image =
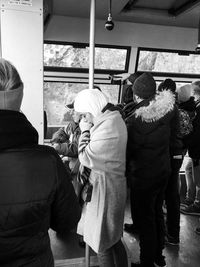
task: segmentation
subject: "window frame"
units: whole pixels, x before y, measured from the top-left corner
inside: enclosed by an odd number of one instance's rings
[[[94,73],[97,74],[119,74],[124,72],[128,72],[130,60],[131,52],[131,46],[108,45],[106,45],[108,44],[95,44],[95,47],[102,48],[120,49],[127,50],[126,60],[125,62],[125,66],[123,70],[107,69],[94,69]],[[53,72],[68,72],[85,73],[89,73],[89,68],[80,68],[62,67],[44,66],[44,71]],[[44,44],[67,45],[72,45],[76,47],[77,48],[82,48],[89,47],[89,43],[68,42],[61,41],[44,40]]]
[[[157,48],[139,47],[138,47],[137,51],[135,68],[135,72],[141,73],[145,72],[149,72],[147,71],[142,71],[138,70],[139,60],[140,55],[140,51],[165,52],[174,53],[187,56],[188,55],[192,54],[199,55],[200,57],[200,53],[194,51],[184,50],[165,49]],[[159,76],[166,77],[174,77],[183,78],[187,78],[192,79],[190,78],[199,79],[200,77],[200,73],[198,74],[181,73],[167,72],[155,72],[151,71],[152,75],[156,77],[161,77]]]
[[[46,75],[44,77],[44,81],[42,82],[55,83],[69,83],[84,84],[88,84],[88,78],[86,77],[71,77],[53,76],[53,77]],[[95,80],[95,85],[101,86],[102,85],[112,85],[110,82],[110,80],[106,78],[97,78],[96,82]],[[59,125],[55,124],[51,124],[51,126],[47,121],[47,129],[53,128],[57,129],[58,128],[65,127],[66,125],[67,124],[62,125],[64,124]],[[118,92],[118,100],[117,98],[118,103],[119,103],[121,96],[121,88],[120,84],[116,84]],[[47,141],[50,139],[46,138],[44,139]],[[104,82],[101,82],[102,81]]]

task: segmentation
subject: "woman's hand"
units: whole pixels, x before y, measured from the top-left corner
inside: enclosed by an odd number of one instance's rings
[[[88,121],[84,118],[82,118],[79,124],[79,126],[81,130],[81,132],[88,131],[90,130],[93,125],[92,123]]]

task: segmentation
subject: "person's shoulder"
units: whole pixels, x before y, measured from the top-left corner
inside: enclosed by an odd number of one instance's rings
[[[55,157],[55,158],[59,158],[58,154],[57,153],[53,147],[46,145],[38,145],[32,149],[34,149],[34,150],[41,154],[44,154]]]

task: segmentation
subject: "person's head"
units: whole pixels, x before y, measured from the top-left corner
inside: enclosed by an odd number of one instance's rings
[[[176,84],[172,79],[168,78],[166,79],[162,82],[160,84],[158,87],[158,91],[169,90],[173,93],[175,93],[176,89]]]
[[[93,118],[98,117],[101,113],[102,109],[108,104],[108,100],[105,94],[100,91],[97,89],[85,89],[78,93],[75,99],[74,106],[75,111],[76,111],[85,116],[88,121],[93,122]]]
[[[143,99],[147,99],[153,97],[156,93],[156,83],[153,77],[150,73],[144,73],[138,77],[135,81],[132,87],[133,93],[133,97],[134,97],[136,102],[138,102]]]
[[[10,110],[19,111],[20,109],[23,96],[23,83],[18,72],[14,66],[8,61],[4,59],[0,59],[0,109],[3,110]]]
[[[129,103],[133,101],[133,92],[132,87],[135,81],[141,74],[141,73],[136,72],[134,73],[129,76],[127,80],[129,81],[129,85],[124,85],[122,99],[122,103],[128,104]]]
[[[195,97],[195,100],[199,100],[200,98],[200,80],[199,80],[197,81],[196,81],[191,84],[192,88],[192,92],[194,97]]]
[[[177,98],[179,103],[183,103],[188,101],[190,99],[192,92],[192,88],[191,84],[186,84],[186,85],[179,87],[176,92],[177,92]]]
[[[127,80],[133,85],[135,81],[142,73],[136,72],[134,73],[133,73],[129,76]]]
[[[122,99],[122,103],[127,104],[133,101],[133,96],[132,85],[124,85]]]
[[[65,106],[69,111],[71,116],[72,116],[73,120],[75,123],[79,123],[81,118],[81,117],[80,113],[76,112],[74,109],[74,100],[72,103],[68,104]]]

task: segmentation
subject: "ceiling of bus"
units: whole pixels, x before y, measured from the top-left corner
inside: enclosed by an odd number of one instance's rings
[[[120,21],[138,23],[142,23],[173,26],[183,27],[198,28],[200,15],[200,0],[112,0],[112,13],[113,21]],[[90,0],[44,0],[51,3],[51,15],[69,16],[85,18],[89,18],[90,14]],[[110,0],[96,0],[96,18],[106,21],[108,16],[109,4]]]

